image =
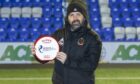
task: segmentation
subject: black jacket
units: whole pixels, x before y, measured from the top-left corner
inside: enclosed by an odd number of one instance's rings
[[[58,43],[62,42],[62,38],[64,40],[64,44],[62,45],[60,45],[60,51],[61,51],[67,54],[68,57],[65,63],[66,64],[63,64],[59,61],[56,58],[55,62],[55,66],[54,71],[62,77],[64,84],[94,84],[94,72],[98,64],[101,52],[102,44],[100,39],[98,35],[93,31],[87,28],[82,28],[82,27],[77,30],[73,32],[69,30],[71,29],[69,28],[64,28],[59,30],[55,32],[53,36],[58,42]]]

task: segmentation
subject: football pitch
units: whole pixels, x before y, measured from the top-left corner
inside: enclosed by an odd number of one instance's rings
[[[48,67],[44,68],[27,68],[23,69],[25,68],[19,69],[21,68],[17,69],[16,68],[14,69],[0,69],[0,84],[52,84],[51,81],[51,76],[53,71],[52,67]],[[96,71],[96,84],[140,84],[140,68],[98,68]]]

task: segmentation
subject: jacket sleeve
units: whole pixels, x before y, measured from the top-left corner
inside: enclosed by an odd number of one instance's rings
[[[74,68],[74,69],[78,69],[86,71],[91,71],[95,70],[98,65],[99,59],[100,59],[102,44],[101,42],[97,37],[96,41],[94,41],[95,39],[91,41],[90,42],[88,50],[88,53],[83,57],[79,59],[75,59],[69,58],[67,59],[64,65],[67,67]]]

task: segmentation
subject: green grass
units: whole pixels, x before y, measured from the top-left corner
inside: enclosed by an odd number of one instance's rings
[[[42,68],[26,69],[0,69],[0,84],[51,84],[51,78],[50,80],[52,73],[52,68],[49,68],[45,67],[47,68]],[[98,68],[96,72],[96,84],[140,84],[140,68],[121,68],[123,69],[119,68]],[[39,78],[41,79],[38,79]]]

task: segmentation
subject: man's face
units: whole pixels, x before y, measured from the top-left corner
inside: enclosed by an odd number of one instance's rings
[[[84,22],[84,16],[79,12],[72,12],[68,15],[68,19],[70,26],[71,24],[72,30],[74,30],[82,26]]]

